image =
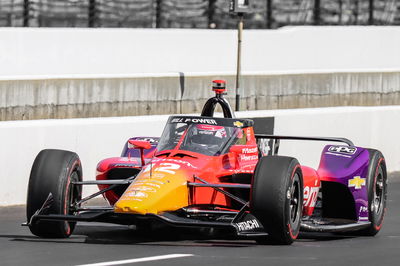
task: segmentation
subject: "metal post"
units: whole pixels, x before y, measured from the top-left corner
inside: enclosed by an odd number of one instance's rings
[[[24,0],[23,9],[23,26],[25,27],[29,27],[29,23],[30,9],[29,11],[30,7],[30,1],[28,0]]]
[[[369,0],[369,25],[373,25],[374,23],[374,0]]]
[[[236,83],[236,98],[235,111],[239,111],[240,109],[240,97],[239,90],[241,83],[240,85],[241,69],[241,47],[242,41],[243,21],[243,13],[238,13],[239,18],[238,29],[238,35],[237,64]]]
[[[214,20],[215,6],[215,1],[217,0],[209,0],[208,9],[208,28],[215,28]]]
[[[97,15],[96,4],[96,0],[89,0],[88,13],[88,27],[95,27],[96,25]]]
[[[358,23],[358,9],[359,5],[358,4],[358,0],[354,0],[355,9],[354,10],[354,19],[357,21],[353,24],[357,25]]]
[[[314,25],[320,25],[321,21],[320,20],[320,0],[315,0],[314,5]]]
[[[271,29],[272,27],[272,0],[267,0],[266,7],[266,24],[268,29]]]
[[[161,28],[161,8],[162,0],[157,0],[156,3],[156,23],[155,27],[157,28]]]

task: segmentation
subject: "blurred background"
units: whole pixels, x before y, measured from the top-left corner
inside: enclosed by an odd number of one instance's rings
[[[0,0],[0,27],[115,27],[138,28],[211,28],[226,29],[235,28],[237,19],[228,12],[229,1],[222,0],[89,0]],[[290,25],[400,25],[400,1],[395,0],[254,0],[251,3],[253,12],[245,16],[246,21],[245,28],[260,29],[272,29]]]

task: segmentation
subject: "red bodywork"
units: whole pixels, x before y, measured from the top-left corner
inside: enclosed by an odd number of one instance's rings
[[[157,152],[154,145],[145,156],[145,167],[142,167],[141,157],[120,157],[105,159],[98,164],[96,179],[101,180],[112,179],[110,173],[117,171],[119,179],[128,177],[142,170],[147,172],[150,164],[154,172],[172,175],[182,171],[186,177],[188,182],[196,182],[195,176],[200,178],[207,182],[212,184],[227,183],[238,183],[251,184],[251,179],[258,161],[259,157],[256,139],[254,134],[253,127],[245,127],[242,132],[246,135],[246,143],[239,145],[233,145],[228,153],[217,156],[210,156],[188,151],[176,150],[172,150]],[[189,206],[211,206],[218,209],[238,210],[231,198],[212,188],[208,187],[189,187]],[[303,216],[311,216],[317,199],[320,185],[320,178],[315,170],[306,166],[302,166],[303,179],[304,185],[304,199]],[[118,191],[109,190],[104,195],[111,205],[115,204],[121,195]],[[108,185],[99,185],[100,189],[108,188]],[[241,176],[239,182],[233,177]],[[121,176],[123,171],[127,171],[126,176]],[[134,146],[126,150],[136,149]],[[135,143],[131,141],[128,143]]]

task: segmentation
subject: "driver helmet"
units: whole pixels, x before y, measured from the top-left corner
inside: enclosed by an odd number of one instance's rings
[[[200,144],[205,145],[217,145],[223,142],[223,138],[224,140],[227,136],[227,134],[226,129],[222,126],[209,125],[199,124],[200,125],[196,125],[193,131],[192,139],[192,143]]]

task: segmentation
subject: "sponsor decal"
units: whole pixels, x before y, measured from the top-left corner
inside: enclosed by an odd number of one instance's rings
[[[155,178],[161,179],[165,177],[165,174],[161,173],[155,173],[150,177]]]
[[[216,131],[224,129],[224,127],[223,126],[207,125],[199,124],[201,125],[196,125],[196,128],[205,130]]]
[[[191,123],[202,124],[206,124],[217,125],[217,124],[216,120],[212,119],[202,118],[184,118],[180,117],[182,118],[175,118],[171,120],[171,123]]]
[[[138,137],[139,138],[134,138],[134,140],[136,140],[147,141],[151,143],[155,143],[158,142],[158,141],[152,138],[146,137],[142,138]]]
[[[239,121],[237,121],[233,123],[234,126],[239,127],[243,127],[243,123]]]
[[[156,188],[160,188],[161,186],[157,184],[150,183],[146,183],[146,185],[151,186]],[[153,181],[148,181],[151,182],[155,182]]]
[[[332,152],[345,154],[352,155],[356,153],[357,149],[356,147],[342,146],[330,146],[328,149],[329,152]]]
[[[175,118],[171,120],[171,123],[182,123],[183,122],[183,118]]]
[[[119,161],[126,162],[136,162],[134,163],[139,162],[134,158],[126,157],[122,157],[118,159]]]
[[[361,178],[360,176],[356,176],[353,178],[348,180],[348,187],[354,187],[356,189],[360,189],[364,186],[366,185],[366,181],[365,178]]]
[[[228,169],[228,172],[239,173],[252,173],[255,171],[253,170],[236,169]],[[249,167],[254,168],[254,165],[249,165]],[[248,166],[244,166],[243,168],[247,167]]]
[[[367,215],[368,215],[368,207],[364,206],[360,206],[358,214],[358,220],[361,221],[367,221],[369,220],[368,216],[364,216]]]
[[[111,165],[114,167],[133,167],[137,166],[137,163],[132,162],[131,164],[125,163],[121,163]]]
[[[207,130],[200,130],[199,132],[198,130],[198,134],[203,135],[214,135],[215,132]]]
[[[250,155],[250,156],[243,154],[240,155],[240,160],[243,161],[259,160],[258,159],[258,155]]]
[[[147,198],[148,196],[149,195],[141,191],[137,190],[133,190],[131,191],[130,191],[125,194],[124,193],[124,197],[135,198]]]
[[[190,163],[189,162],[177,159],[172,159],[168,158],[166,159],[153,159],[152,162],[153,164],[159,162],[174,162],[186,165],[187,166],[192,168],[197,169],[197,167]]]
[[[319,187],[312,187],[306,186],[305,188],[304,186],[303,197],[303,202],[304,206],[309,207],[314,207],[316,203],[319,190]]]
[[[156,189],[152,187],[144,186],[139,186],[134,188],[139,191],[152,192],[156,192]]]
[[[252,219],[247,221],[235,223],[235,227],[236,226],[238,231],[246,231],[260,228],[260,226],[257,220],[256,219]]]
[[[233,220],[231,224],[235,227],[238,234],[252,234],[263,233],[264,229],[262,225],[257,219],[255,216],[250,213],[242,210],[237,215]]]
[[[242,153],[246,154],[253,153],[257,153],[258,151],[257,147],[253,147],[255,148],[244,148],[242,149]]]

